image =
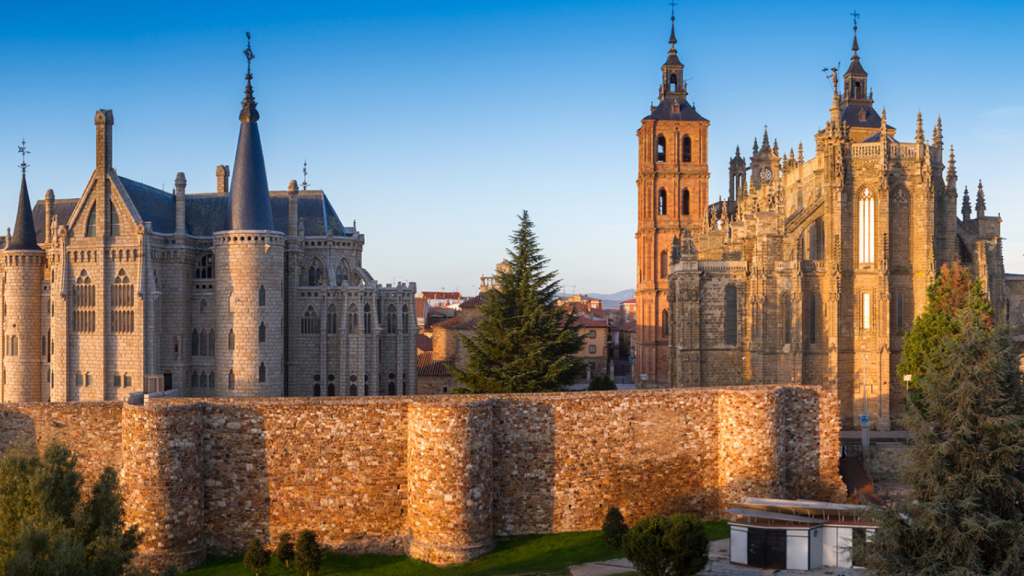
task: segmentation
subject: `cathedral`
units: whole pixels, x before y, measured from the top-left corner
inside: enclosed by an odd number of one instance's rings
[[[416,394],[415,284],[380,285],[362,265],[363,234],[343,224],[323,191],[309,190],[292,180],[285,191],[269,191],[258,125],[259,115],[253,93],[251,72],[247,72],[234,167],[217,166],[215,193],[186,193],[186,177],[179,171],[171,194],[119,175],[113,168],[113,111],[96,112],[96,166],[79,199],[57,200],[51,190],[33,207],[30,201],[24,168],[14,232],[8,231],[2,254],[3,345],[0,402],[123,400],[133,393],[167,392],[186,397],[358,396]]]
[[[813,135],[815,150],[807,159],[802,143],[787,153],[769,139],[767,128],[747,159],[738,150],[729,161],[729,198],[725,201],[708,204],[707,121],[689,104],[673,28],[658,104],[642,122],[639,135],[638,222],[638,371],[641,387],[682,387],[798,383],[821,386],[838,393],[843,426],[889,430],[906,394],[905,377],[897,372],[904,337],[927,303],[926,289],[943,265],[960,261],[981,279],[995,309],[1009,320],[1012,299],[1018,307],[1019,278],[1008,278],[1003,269],[1000,217],[988,215],[981,183],[975,193],[964,188],[960,205],[953,147],[945,151],[940,118],[927,140],[919,113],[913,135],[901,142],[882,109],[879,114],[859,54],[855,25],[850,65],[842,76],[832,68],[833,91],[825,128]]]

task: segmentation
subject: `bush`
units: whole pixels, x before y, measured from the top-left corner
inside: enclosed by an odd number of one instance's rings
[[[640,573],[646,576],[691,576],[704,569],[708,561],[709,544],[701,522],[692,515],[675,515],[668,519],[657,516],[648,516],[640,521],[623,536],[623,549],[627,558],[631,561]]]
[[[588,391],[596,391],[617,390],[617,387],[612,378],[606,375],[599,375],[592,379],[588,388]]]
[[[617,507],[610,507],[606,514],[605,520],[602,526],[602,538],[606,545],[612,548],[621,548],[623,537],[629,530],[620,511]]]
[[[304,530],[299,533],[295,549],[295,558],[297,571],[306,576],[311,576],[316,575],[320,567],[322,551],[313,531],[308,530]]]
[[[253,538],[250,543],[244,558],[243,563],[246,568],[253,571],[258,575],[260,569],[264,568],[270,564],[270,557],[259,538]]]
[[[281,562],[282,561],[288,568],[290,560],[294,559],[295,555],[295,547],[290,533],[284,533],[280,535],[278,544],[275,551],[275,554]]]

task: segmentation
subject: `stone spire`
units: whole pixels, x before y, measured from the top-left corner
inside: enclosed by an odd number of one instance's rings
[[[752,156],[756,156],[757,155],[759,150],[758,143],[756,137],[754,139]]]
[[[765,152],[770,150],[769,138],[767,129],[766,125],[765,128],[761,148],[761,152]]]
[[[14,232],[5,248],[9,250],[40,250],[36,237],[36,232],[32,215],[32,205],[28,193],[25,173],[23,172],[17,213]]]
[[[947,174],[947,188],[955,192],[957,176],[955,156],[954,152],[954,148],[951,144]]]
[[[797,159],[798,163],[802,164],[804,162],[803,149],[802,142],[800,142],[798,146],[798,154]]]
[[[981,180],[979,180],[976,203],[976,208],[977,216],[980,220],[985,217],[985,211],[986,207],[983,188]]]
[[[917,117],[917,122],[915,140],[917,144],[925,144],[924,136],[921,111],[919,110]]]
[[[942,136],[941,115],[939,115],[935,126],[933,130],[932,147],[941,148],[943,143],[942,140]]]
[[[239,119],[241,123],[230,189],[228,219],[225,225],[226,230],[273,230],[273,220],[263,152],[257,123],[259,115],[253,95],[251,67],[251,61],[254,56],[249,45],[244,52],[249,63],[246,76],[247,85]]]
[[[971,212],[971,208],[969,198],[969,189],[965,186],[961,211],[962,215],[962,221],[967,222],[970,218]]]

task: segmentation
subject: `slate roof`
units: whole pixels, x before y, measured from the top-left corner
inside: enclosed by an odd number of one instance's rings
[[[861,143],[869,143],[878,142],[882,139],[880,137],[881,133],[880,131],[876,133],[861,141]],[[891,136],[886,135],[888,141],[894,143],[898,141]]]
[[[119,177],[131,201],[144,221],[152,222],[152,231],[160,233],[175,233],[175,202],[174,195],[139,182],[123,177]]]
[[[881,125],[881,117],[870,104],[858,104],[850,103],[845,105],[841,108],[840,115],[841,120],[851,127],[860,127],[879,128]],[[865,119],[861,122],[859,113],[863,110],[865,113]],[[887,129],[894,127],[887,125]]]
[[[53,212],[52,216],[56,216],[59,225],[63,225],[68,222],[78,202],[78,199],[63,199],[54,201]],[[42,243],[45,239],[45,231],[47,225],[45,221],[45,204],[44,200],[38,200],[33,208],[32,213],[37,242]]]
[[[668,95],[659,104],[653,112],[644,119],[665,120],[698,121],[708,121],[704,117],[703,118],[683,96]],[[679,104],[679,112],[672,111],[674,102]]]
[[[19,197],[19,201],[14,230],[10,244],[6,246],[6,249],[18,250],[40,250],[37,241],[37,236],[35,231],[31,203],[29,198],[26,180],[24,172],[23,173]]]

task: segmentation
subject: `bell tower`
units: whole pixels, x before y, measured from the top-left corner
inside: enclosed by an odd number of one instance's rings
[[[668,348],[668,277],[673,239],[683,236],[685,231],[700,232],[706,226],[708,206],[707,136],[709,121],[701,116],[687,99],[687,85],[683,75],[684,67],[677,54],[673,12],[668,57],[662,68],[662,82],[659,88],[659,104],[652,107],[637,133],[639,147],[637,257],[637,342],[634,360],[634,380],[640,389],[669,386]]]

